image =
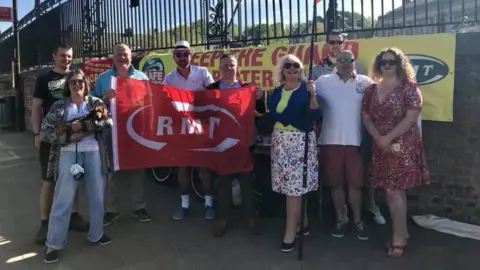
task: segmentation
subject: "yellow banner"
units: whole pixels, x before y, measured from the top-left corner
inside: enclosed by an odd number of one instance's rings
[[[416,70],[417,81],[422,92],[424,100],[421,117],[425,120],[452,122],[453,118],[453,97],[455,58],[455,34],[436,34],[434,35],[399,36],[346,41],[346,48],[352,51],[356,56],[360,63],[369,69],[374,58],[381,49],[389,47],[397,47],[404,51],[412,62]],[[236,48],[228,51],[235,54],[238,60],[238,76],[244,81],[257,83],[262,89],[270,89],[277,85],[274,74],[276,65],[279,58],[288,53],[294,54],[300,58],[308,68],[310,56],[310,44],[292,44],[280,45],[276,44],[271,46]],[[172,55],[152,53],[144,57],[140,63],[140,70],[144,71],[154,83],[161,83],[166,75],[176,67]],[[192,57],[192,64],[207,67],[216,81],[220,76],[219,67],[219,59],[225,51],[216,49],[215,51],[196,52]],[[327,53],[324,43],[320,42],[314,45],[314,62],[317,63],[326,57]]]

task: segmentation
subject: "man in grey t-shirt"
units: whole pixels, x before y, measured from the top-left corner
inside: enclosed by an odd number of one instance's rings
[[[312,70],[312,80],[316,80],[319,76],[327,75],[332,73],[335,67],[336,60],[338,53],[344,49],[345,36],[338,30],[332,30],[327,37],[326,45],[328,49],[328,56],[315,66]],[[357,74],[367,75],[367,71],[363,65],[357,61],[355,61],[355,66]]]

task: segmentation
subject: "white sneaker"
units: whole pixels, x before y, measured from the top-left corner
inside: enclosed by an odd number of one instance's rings
[[[378,206],[376,205],[372,206],[374,207],[369,207],[367,210],[374,215],[374,220],[377,224],[382,225],[386,224],[386,220],[385,219],[382,215]]]

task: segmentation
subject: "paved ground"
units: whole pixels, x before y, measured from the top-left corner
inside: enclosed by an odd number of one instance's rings
[[[152,181],[147,181],[147,196],[150,210],[154,219],[150,224],[139,224],[129,216],[128,205],[124,203],[121,219],[106,231],[115,241],[107,247],[92,246],[87,243],[83,235],[76,233],[70,233],[67,249],[61,253],[61,261],[56,265],[48,266],[43,263],[43,248],[32,243],[39,224],[38,217],[38,194],[39,186],[37,158],[36,152],[32,148],[32,136],[26,133],[0,133],[0,270],[33,269],[37,270],[48,269],[71,270],[75,269],[104,270],[133,270],[168,269],[179,270],[202,269],[214,270],[219,269],[244,269],[255,270],[260,269],[291,270],[302,269],[369,270],[392,269],[447,270],[456,269],[461,270],[478,269],[478,257],[480,253],[480,241],[463,239],[418,228],[411,228],[412,240],[404,258],[400,259],[388,259],[383,245],[388,233],[387,229],[374,226],[370,228],[374,233],[371,241],[361,242],[351,237],[340,240],[330,238],[324,225],[317,224],[305,244],[305,258],[303,262],[296,261],[296,252],[291,254],[282,254],[279,250],[283,225],[280,219],[262,220],[264,235],[257,237],[249,236],[239,225],[222,239],[215,239],[210,233],[211,223],[201,219],[201,203],[194,204],[192,216],[188,220],[177,222],[170,219],[171,211],[177,200],[172,189],[158,185]]]

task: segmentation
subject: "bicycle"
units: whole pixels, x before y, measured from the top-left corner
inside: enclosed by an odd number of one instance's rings
[[[152,167],[154,168],[150,168],[150,172],[153,178],[156,182],[160,184],[164,184],[169,180],[170,180],[174,173],[175,168],[169,167]]]
[[[204,200],[205,198],[205,191],[204,193],[202,182],[199,176],[199,171],[197,167],[193,167],[191,170],[190,177],[191,185],[193,190],[198,199]],[[217,189],[216,188],[218,180],[218,176],[216,173],[212,173],[213,192],[213,196],[214,200],[216,197],[216,193]],[[232,183],[232,190],[233,194],[236,194],[236,190],[234,189],[238,188],[238,184],[235,180],[239,181],[236,178]],[[262,193],[255,189],[254,190],[254,195],[259,198],[263,197]]]
[[[149,169],[151,175],[154,181],[160,184],[164,185],[170,183],[170,180],[172,180],[176,174],[176,168],[172,167],[154,167]],[[190,180],[192,189],[197,198],[201,200],[205,200],[205,191],[204,193],[202,182],[198,174],[199,171],[197,167],[192,167],[190,171]],[[212,173],[213,189],[213,198],[216,199],[216,184],[218,181],[218,177],[216,173]],[[232,182],[232,190],[233,194],[238,194],[236,189],[239,188],[238,180]],[[262,193],[254,189],[254,193],[257,198],[262,198]]]

